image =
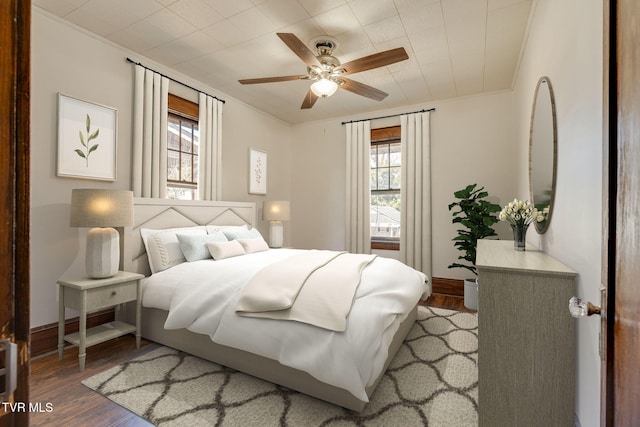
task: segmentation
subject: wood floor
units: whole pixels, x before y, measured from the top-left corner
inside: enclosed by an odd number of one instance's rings
[[[87,350],[86,367],[84,372],[78,371],[78,347],[68,347],[65,351],[63,360],[59,362],[57,353],[45,355],[31,360],[30,399],[32,403],[40,403],[43,412],[30,413],[30,426],[37,426],[92,427],[111,426],[151,426],[151,424],[102,396],[88,389],[80,383],[84,379],[159,347],[157,344],[143,340],[140,349],[135,349],[135,339],[131,334],[111,341],[91,347]],[[471,311],[464,307],[463,297],[434,294],[427,300],[426,305],[460,311]],[[46,409],[52,409],[49,413]]]

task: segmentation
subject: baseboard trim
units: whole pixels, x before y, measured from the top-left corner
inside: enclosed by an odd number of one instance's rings
[[[442,278],[432,277],[432,293],[460,296],[464,296],[464,281],[456,279]]]
[[[58,342],[58,322],[38,327],[31,329],[31,357],[34,357],[52,352],[57,350]],[[114,308],[94,312],[87,315],[87,329],[105,323],[110,322],[115,320]],[[65,334],[73,333],[79,331],[79,317],[65,320]],[[66,345],[72,345],[67,342]]]
[[[58,340],[58,322],[31,329],[31,357],[34,357],[52,352],[57,350]],[[432,293],[459,296],[464,296],[464,284],[463,280],[433,277],[432,280]],[[87,328],[95,326],[115,320],[114,309],[112,308],[106,310],[98,311],[87,315]],[[79,317],[67,319],[65,323],[65,333],[73,333],[78,331],[79,327]]]

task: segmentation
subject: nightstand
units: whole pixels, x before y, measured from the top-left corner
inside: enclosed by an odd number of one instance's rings
[[[65,340],[79,347],[79,367],[81,372],[85,369],[86,347],[101,343],[126,334],[135,332],[137,349],[140,347],[141,335],[141,294],[140,281],[145,275],[120,271],[115,276],[104,279],[95,279],[85,278],[69,280],[65,279],[58,280],[59,290],[59,328],[58,347],[59,359],[62,360]],[[130,301],[136,301],[136,326],[120,321],[111,322],[88,329],[86,329],[86,320],[87,312],[118,305]],[[65,336],[65,307],[77,310],[79,314],[79,331]]]

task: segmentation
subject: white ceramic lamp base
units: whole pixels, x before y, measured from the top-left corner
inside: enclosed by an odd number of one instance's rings
[[[281,248],[283,245],[284,236],[283,227],[283,223],[280,221],[270,221],[270,242],[269,246],[272,248]]]
[[[86,271],[88,277],[96,279],[101,278],[106,278],[114,276],[119,270],[120,253],[119,240],[119,233],[113,228],[91,228],[87,235],[85,259]]]

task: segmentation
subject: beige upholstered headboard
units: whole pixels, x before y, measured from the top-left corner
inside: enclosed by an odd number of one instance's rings
[[[252,227],[256,225],[256,208],[254,203],[246,202],[200,201],[189,201],[147,198],[134,198],[134,226],[124,228],[124,237],[122,246],[123,262],[124,271],[136,272],[149,275],[150,270],[145,249],[140,233],[141,228],[159,229],[205,225],[242,225],[246,224]]]

